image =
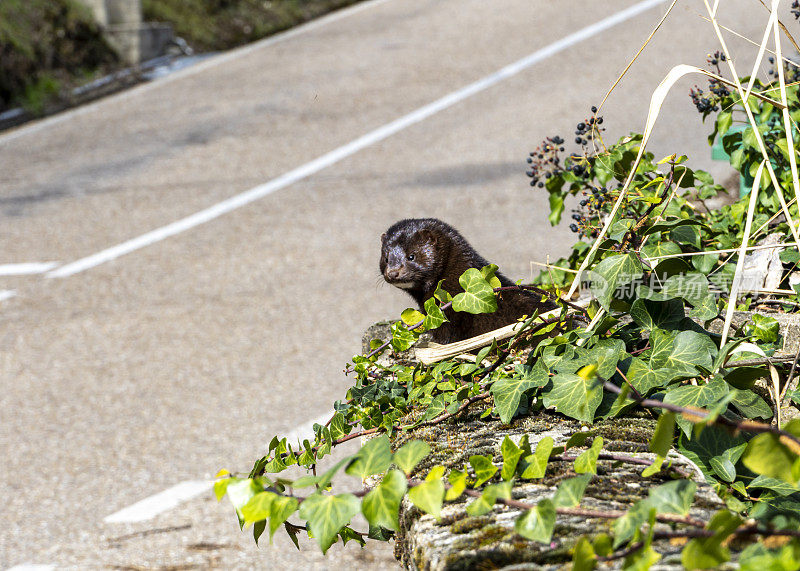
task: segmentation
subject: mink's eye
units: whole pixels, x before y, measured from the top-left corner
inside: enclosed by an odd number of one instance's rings
[[[407,256],[407,260],[412,261],[415,259],[415,255],[413,254],[408,254]]]

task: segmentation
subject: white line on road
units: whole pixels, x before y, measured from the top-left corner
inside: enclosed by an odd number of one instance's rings
[[[105,523],[128,523],[146,521],[177,506],[181,503],[211,490],[213,486],[213,481],[203,480],[193,480],[182,482],[164,491],[144,499],[134,504],[104,518]]]
[[[296,440],[301,442],[305,439],[313,439],[314,435],[313,426],[316,422],[316,424],[324,425],[335,413],[331,411],[323,415],[307,422],[297,427],[293,430],[283,435],[287,438],[287,442],[294,443]]]
[[[0,290],[0,302],[10,299],[16,296],[16,291],[14,290]]]
[[[29,275],[44,273],[58,266],[58,262],[42,262],[40,263],[26,263],[0,264],[0,276],[6,276]]]
[[[135,503],[104,518],[105,523],[129,523],[145,521],[154,517],[177,506],[181,503],[209,491],[213,486],[213,481],[203,480],[195,480],[182,482],[166,490]],[[314,423],[323,424],[333,416],[332,411],[299,426],[284,435],[291,442],[314,438],[313,428]]]
[[[248,54],[254,51],[292,38],[299,35],[350,16],[367,9],[389,1],[390,0],[369,0],[336,11],[285,31],[244,46],[226,52],[171,74],[163,78],[139,85],[113,96],[107,97],[71,110],[16,129],[4,135],[0,135],[0,144],[7,143],[20,137],[46,129],[73,117],[85,114],[105,105],[117,103],[131,97],[172,82],[179,79],[193,75]]]
[[[57,566],[50,564],[35,564],[25,563],[10,568],[6,571],[50,571],[54,570]]]
[[[667,0],[645,0],[550,44],[496,72],[370,132],[353,141],[272,180],[187,217],[49,272],[45,277],[52,278],[67,277],[92,268],[210,221],[308,177],[352,155],[503,81],[540,62],[564,50],[665,2]]]

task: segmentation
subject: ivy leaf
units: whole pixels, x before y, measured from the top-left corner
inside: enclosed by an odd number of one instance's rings
[[[503,463],[501,471],[501,478],[504,480],[508,480],[512,479],[516,471],[517,465],[521,456],[523,455],[523,451],[506,435],[501,445],[501,452],[503,459]]]
[[[493,477],[498,470],[498,467],[493,464],[489,456],[474,455],[469,458],[469,463],[472,467],[475,473],[477,480],[473,487],[477,488]]]
[[[736,477],[735,465],[744,453],[748,442],[741,436],[733,437],[726,432],[715,427],[709,427],[692,438],[682,435],[679,441],[679,446],[681,453],[694,462],[709,479],[717,477],[727,482],[732,482]]]
[[[716,347],[709,337],[694,331],[688,330],[679,332],[674,341],[672,352],[668,358],[665,366],[670,367],[690,376],[697,374],[696,364],[706,369],[711,369],[713,362],[713,356],[716,351]]]
[[[246,525],[267,519],[270,515],[271,505],[274,499],[280,496],[274,492],[264,491],[254,495],[250,499],[241,509],[242,516]]]
[[[554,529],[556,516],[556,510],[551,500],[545,499],[541,499],[537,505],[524,512],[522,515],[517,518],[514,528],[517,533],[525,538],[542,543],[549,543]]]
[[[798,455],[782,442],[778,435],[770,433],[762,433],[750,440],[744,453],[742,460],[746,467],[758,474],[787,482],[792,485],[797,485],[799,480],[795,466],[798,462]]]
[[[748,488],[765,488],[770,490],[781,496],[787,496],[800,491],[800,490],[796,485],[792,485],[787,482],[761,475],[758,475],[748,486]]]
[[[476,499],[465,507],[467,514],[473,517],[484,515],[492,510],[497,498],[502,498],[507,499],[511,498],[511,494],[512,482],[509,481],[487,486],[483,491],[480,497]]]
[[[502,378],[494,382],[490,390],[495,399],[495,407],[503,423],[509,423],[519,408],[521,397],[525,392],[533,388],[545,386],[549,380],[548,371],[537,363],[537,366],[518,365],[515,369],[515,376],[508,378]]]
[[[398,516],[400,504],[407,489],[407,480],[403,473],[398,470],[394,469],[387,472],[380,484],[363,498],[361,509],[371,526],[380,526],[399,532]]]
[[[773,415],[772,409],[761,396],[749,390],[736,390],[734,396],[731,400],[731,404],[738,409],[741,414],[746,418],[753,419],[757,418],[766,419],[771,419]]]
[[[590,289],[605,310],[609,312],[611,302],[615,297],[619,288],[641,277],[642,269],[640,262],[632,253],[628,253],[609,256],[596,265],[593,270],[586,274],[591,283]]]
[[[495,274],[499,268],[494,264],[489,264],[489,265],[482,267],[480,271],[482,276],[489,284],[493,288],[498,288],[502,286],[502,284]]]
[[[577,457],[574,463],[575,472],[579,474],[584,474],[588,473],[593,474],[597,473],[596,463],[603,446],[603,438],[599,436],[594,439],[594,440],[590,448]]]
[[[234,478],[227,487],[227,495],[239,518],[240,522],[240,527],[244,525],[244,520],[241,509],[251,500],[251,498],[264,490],[260,487],[253,479],[249,478],[240,480]]]
[[[675,428],[675,413],[671,412],[663,412],[659,417],[653,436],[650,441],[649,449],[661,457],[666,457],[672,446],[674,438]]]
[[[409,331],[401,321],[397,321],[391,326],[392,336],[391,346],[397,351],[404,351],[410,348],[417,339],[417,336],[414,331]]]
[[[421,321],[424,321],[425,317],[422,313],[415,309],[411,308],[406,308],[401,314],[401,319],[405,325],[410,327],[415,325]]]
[[[270,539],[271,543],[275,532],[289,517],[297,511],[298,505],[297,499],[290,497],[279,496],[274,498],[270,505],[269,523]],[[296,547],[297,542],[294,540]]]
[[[450,474],[448,474],[448,480],[451,486],[446,492],[445,499],[447,501],[452,501],[459,498],[466,488],[467,480],[467,474],[465,471],[455,470],[451,470]]]
[[[693,539],[686,545],[681,556],[681,563],[688,569],[708,569],[715,568],[730,560],[730,551],[722,545],[724,540],[741,525],[742,519],[727,510],[721,510],[713,516],[706,528],[714,532],[713,536]]]
[[[425,481],[409,489],[408,496],[412,503],[421,510],[438,518],[440,514],[445,492],[445,488],[441,478],[444,472],[444,467],[438,466],[432,469]]]
[[[659,368],[654,370],[643,360],[637,357],[633,357],[630,362],[626,375],[631,384],[640,394],[645,395],[649,393],[652,389],[666,387],[669,382],[673,379],[673,374],[672,370],[666,367]]]
[[[520,477],[524,479],[536,479],[544,477],[548,461],[554,445],[553,437],[547,436],[540,440],[534,453],[526,456],[522,460],[522,472]]]
[[[572,571],[593,571],[597,565],[597,561],[595,551],[590,541],[583,535],[578,541],[573,548]]]
[[[352,517],[360,512],[360,501],[353,494],[343,494],[332,496],[315,494],[306,498],[300,505],[299,514],[300,518],[306,520],[309,530],[319,544],[324,555],[336,540],[341,529],[348,525]]]
[[[564,480],[560,483],[552,500],[553,504],[556,508],[567,507],[574,507],[578,506],[592,477],[591,474],[582,474],[582,475]]]
[[[408,442],[395,452],[392,461],[396,466],[405,472],[406,475],[410,475],[418,463],[430,453],[430,447],[426,442],[418,440],[413,440]]]
[[[497,307],[497,301],[492,287],[484,278],[480,271],[475,268],[470,268],[459,278],[459,282],[464,290],[464,292],[457,294],[453,299],[452,309],[456,311],[461,311],[474,314],[489,313],[496,311]]]
[[[796,569],[800,569],[800,551],[795,541],[778,549],[771,550],[761,543],[757,543],[749,546],[740,554],[739,559],[740,571],[790,571]]]
[[[424,308],[426,313],[425,322],[423,326],[426,330],[435,329],[439,327],[444,323],[448,321],[444,314],[437,303],[434,297],[432,297],[425,301]]]
[[[637,324],[649,330],[657,329],[674,329],[678,327],[685,316],[684,305],[679,299],[672,299],[665,301],[656,301],[640,297],[635,300],[632,305],[630,311],[631,319]]]
[[[663,399],[665,403],[677,405],[686,408],[702,408],[720,401],[728,395],[729,391],[728,385],[720,377],[716,377],[707,383],[701,383],[697,386],[691,385],[684,385],[668,391]],[[679,418],[677,421],[686,435],[690,435],[693,425],[690,421],[684,418]]]
[[[384,472],[390,465],[392,461],[392,454],[389,442],[388,436],[385,434],[379,437],[371,439],[359,450],[352,462],[345,470],[347,474],[364,478],[368,476]]]
[[[673,513],[683,515],[687,515],[692,504],[697,487],[695,482],[681,479],[668,482],[650,490],[649,495],[649,502],[660,513]]]
[[[602,389],[594,379],[585,379],[578,375],[570,373],[559,373],[552,378],[553,389],[544,394],[543,402],[545,407],[553,407],[559,412],[575,419],[589,422],[593,421],[595,412],[602,401]]]
[[[643,524],[649,521],[651,515],[656,513],[655,508],[650,504],[648,500],[640,500],[632,505],[625,514],[614,522],[613,526],[614,534],[613,549],[615,550],[621,545],[633,537]]]

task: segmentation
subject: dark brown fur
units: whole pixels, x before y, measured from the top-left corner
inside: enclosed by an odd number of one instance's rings
[[[444,280],[442,287],[453,296],[463,291],[458,279],[469,268],[480,268],[489,265],[454,228],[435,218],[422,219],[405,219],[394,224],[383,234],[380,264],[381,273],[387,282],[404,290],[415,299],[420,309],[424,311],[424,302],[433,295],[439,281]],[[541,302],[541,295],[519,290],[498,293],[498,310],[493,313],[475,315],[446,309],[446,315],[449,321],[431,332],[434,342],[449,343],[469,338],[498,328],[514,322],[524,315],[532,315],[535,310],[543,311],[555,308],[555,304],[549,301]],[[498,272],[497,276],[503,286],[514,286],[513,282]]]

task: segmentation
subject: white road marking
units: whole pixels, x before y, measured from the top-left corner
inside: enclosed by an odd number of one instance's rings
[[[35,564],[25,563],[10,568],[6,571],[53,571],[56,567],[55,565],[47,564]]]
[[[16,291],[14,290],[0,290],[0,302],[10,299],[16,296]]]
[[[301,442],[306,439],[313,439],[314,435],[313,427],[314,423],[323,425],[334,415],[334,411],[331,411],[319,417],[302,424],[293,430],[283,435],[283,436],[287,438],[287,441],[294,444],[296,440]]]
[[[104,523],[131,523],[145,521],[176,507],[181,503],[211,490],[214,482],[206,480],[194,480],[182,482],[166,490],[135,503],[104,518]],[[329,420],[333,415],[332,411],[305,423],[284,435],[292,443],[298,440],[310,439],[314,437],[313,427],[314,423],[323,424]]]
[[[63,278],[82,272],[210,221],[308,177],[350,156],[489,88],[562,51],[665,2],[667,0],[645,0],[548,45],[500,70],[372,131],[349,143],[327,153],[318,158],[265,183],[180,220],[46,273],[47,278]]]
[[[14,140],[23,136],[35,133],[67,120],[93,111],[108,104],[116,104],[126,99],[185,77],[191,76],[248,54],[256,50],[284,41],[389,1],[390,0],[367,0],[310,21],[283,32],[226,52],[161,78],[132,88],[74,109],[13,130],[4,135],[0,135],[0,145]]]
[[[144,499],[104,518],[104,523],[129,523],[145,521],[154,517],[177,506],[181,503],[211,490],[213,486],[213,481],[203,480],[193,480],[182,482],[164,491]]]
[[[0,264],[0,276],[7,276],[28,275],[44,273],[58,266],[58,262],[42,262],[40,263],[26,263]]]

